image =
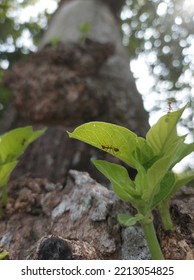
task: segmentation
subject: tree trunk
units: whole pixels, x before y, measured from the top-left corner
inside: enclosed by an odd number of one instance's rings
[[[122,44],[122,36],[116,16],[119,12],[120,7],[116,1],[73,0],[75,1],[64,1],[54,15],[40,44],[39,51],[28,59],[17,64],[6,73],[4,81],[13,93],[13,107],[7,115],[13,115],[13,120],[5,118],[4,129],[7,130],[13,127],[29,124],[36,125],[36,127],[47,126],[48,129],[44,136],[30,147],[23,157],[20,163],[13,174],[14,178],[30,172],[33,177],[43,177],[55,182],[64,181],[69,168],[88,171],[93,177],[98,178],[96,171],[90,165],[91,156],[107,157],[92,148],[73,140],[69,140],[65,131],[72,131],[76,126],[85,122],[96,120],[110,122],[127,127],[140,135],[145,135],[148,128],[148,116],[144,110],[141,97],[137,91],[134,79],[129,68],[129,56]],[[83,32],[84,25],[89,29]],[[119,0],[120,4],[124,2]]]

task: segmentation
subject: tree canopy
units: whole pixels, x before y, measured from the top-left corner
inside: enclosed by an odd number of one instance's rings
[[[190,102],[190,106],[183,121],[183,126],[193,133],[194,133],[193,113],[194,109],[193,101],[194,97],[193,87],[194,55],[194,0],[127,0],[121,12],[120,21],[121,29],[123,33],[123,44],[127,46],[132,60],[143,61],[146,66],[146,71],[145,75],[150,76],[149,83],[149,87],[145,86],[147,90],[143,90],[144,98],[150,101],[150,111],[167,108],[167,103],[172,102],[176,110],[183,103]],[[23,56],[31,53],[37,50],[37,46],[51,14],[57,7],[59,0],[51,0],[47,1],[47,8],[41,8],[37,5],[42,0],[0,0],[0,62],[1,76],[3,70],[9,67]],[[144,88],[145,80],[139,80],[144,74],[140,68],[134,73],[137,83],[141,81],[141,89]],[[30,7],[37,7],[32,10],[30,15]],[[0,104],[2,102],[0,96]],[[172,101],[166,101],[167,99]]]

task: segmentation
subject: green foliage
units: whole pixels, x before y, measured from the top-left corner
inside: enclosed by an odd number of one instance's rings
[[[159,120],[148,132],[145,139],[139,137],[128,129],[112,124],[100,122],[92,122],[82,125],[75,129],[73,133],[69,133],[70,137],[78,139],[96,147],[113,155],[138,171],[134,181],[130,179],[126,169],[119,165],[97,160],[92,160],[96,167],[111,181],[114,191],[122,200],[132,202],[136,208],[140,209],[144,205],[149,205],[149,207],[155,207],[165,198],[174,192],[174,190],[181,186],[180,182],[186,182],[194,178],[194,175],[182,175],[181,178],[172,172],[172,168],[186,156],[194,150],[194,143],[188,144],[184,144],[185,136],[178,136],[176,126],[186,106],[175,112],[169,113],[160,118]],[[141,211],[145,212],[148,206],[144,206]],[[142,200],[139,205],[138,200]]]
[[[134,203],[138,203],[138,199],[140,198],[140,194],[136,188],[134,182],[129,178],[127,170],[122,166],[104,161],[102,160],[92,160],[93,163],[99,171],[109,179],[112,184],[113,189],[116,194],[121,200],[126,201],[131,201]]]
[[[14,129],[0,136],[0,191],[1,195],[0,200],[0,211],[2,206],[4,206],[7,202],[7,191],[6,187],[10,177],[12,170],[14,169],[18,162],[18,158],[26,149],[30,144],[43,134],[45,130],[43,130],[33,131],[32,126],[27,127]]]
[[[113,124],[98,122],[90,122],[92,123],[87,123],[79,127],[75,130],[73,134],[70,133],[69,135],[75,138],[85,142],[94,146],[95,147],[105,151],[116,156],[124,162],[133,167],[136,166],[132,154],[132,152],[136,146],[137,138],[136,134],[125,128]],[[114,151],[119,147],[119,151]],[[130,143],[130,145],[126,144]]]
[[[139,221],[143,220],[143,215],[139,214],[134,215],[136,216],[131,216],[124,214],[119,214],[118,217],[119,222],[123,225],[129,227],[134,225]]]
[[[7,255],[8,257],[8,252],[5,250],[1,244],[0,242],[0,260],[2,260],[6,259]]]
[[[129,217],[124,214],[119,214],[119,221],[127,226],[134,225],[138,220],[147,231],[147,225],[152,224],[152,210],[159,206],[159,210],[162,216],[164,226],[167,230],[172,227],[171,220],[169,220],[168,204],[170,199],[178,189],[186,183],[194,179],[194,173],[184,174],[178,175],[173,172],[172,168],[186,156],[194,150],[194,143],[188,144],[184,143],[185,136],[178,136],[176,127],[186,107],[185,106],[179,110],[167,114],[160,118],[156,124],[150,128],[145,139],[138,136],[129,130],[123,127],[108,123],[100,122],[92,122],[84,124],[76,128],[72,133],[68,132],[69,136],[82,141],[111,154],[137,170],[137,174],[134,180],[131,180],[125,167],[102,160],[91,160],[97,169],[109,179],[116,194],[120,199],[126,202],[130,202],[137,210],[137,215],[133,217]]]

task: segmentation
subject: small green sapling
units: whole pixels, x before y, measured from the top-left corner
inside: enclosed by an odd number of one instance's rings
[[[138,171],[134,181],[130,178],[125,167],[102,160],[91,160],[97,169],[109,179],[116,195],[122,200],[130,203],[137,209],[137,213],[134,217],[123,214],[118,215],[119,222],[126,226],[131,226],[138,222],[141,224],[151,253],[152,259],[163,259],[164,257],[158,242],[153,224],[153,218],[152,213],[153,209],[158,208],[160,212],[163,223],[164,229],[172,229],[173,225],[169,211],[169,202],[171,198],[180,187],[194,179],[194,173],[185,173],[178,175],[173,172],[172,168],[186,156],[194,151],[194,143],[188,144],[184,143],[186,135],[180,137],[177,133],[177,124],[186,106],[174,112],[170,112],[159,119],[157,123],[150,128],[145,138],[139,137],[134,133],[126,128],[112,124],[103,122],[90,122],[77,127],[72,133],[68,132],[69,136],[82,141],[111,154]]]

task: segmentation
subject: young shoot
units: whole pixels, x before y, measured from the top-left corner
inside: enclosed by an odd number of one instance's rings
[[[164,229],[173,229],[173,224],[170,216],[169,207],[169,203],[171,198],[180,187],[194,179],[194,172],[178,175],[173,172],[172,168],[186,156],[194,151],[194,143],[188,144],[184,142],[186,136],[179,136],[177,133],[177,124],[186,107],[184,107],[176,111],[172,111],[161,117],[156,124],[151,127],[145,138],[139,137],[127,128],[104,122],[90,122],[77,127],[72,133],[68,132],[69,137],[77,139],[89,144],[103,151],[111,154],[119,159],[129,166],[137,170],[137,174],[134,180],[130,178],[125,167],[102,160],[91,160],[97,169],[109,179],[116,195],[122,200],[131,203],[136,209],[138,213],[134,216],[129,216],[124,213],[117,216],[120,223],[128,227],[134,225],[137,221],[141,224],[151,253],[152,259],[164,259],[156,234],[153,224],[153,217],[152,213],[153,209],[158,208],[163,222]]]

